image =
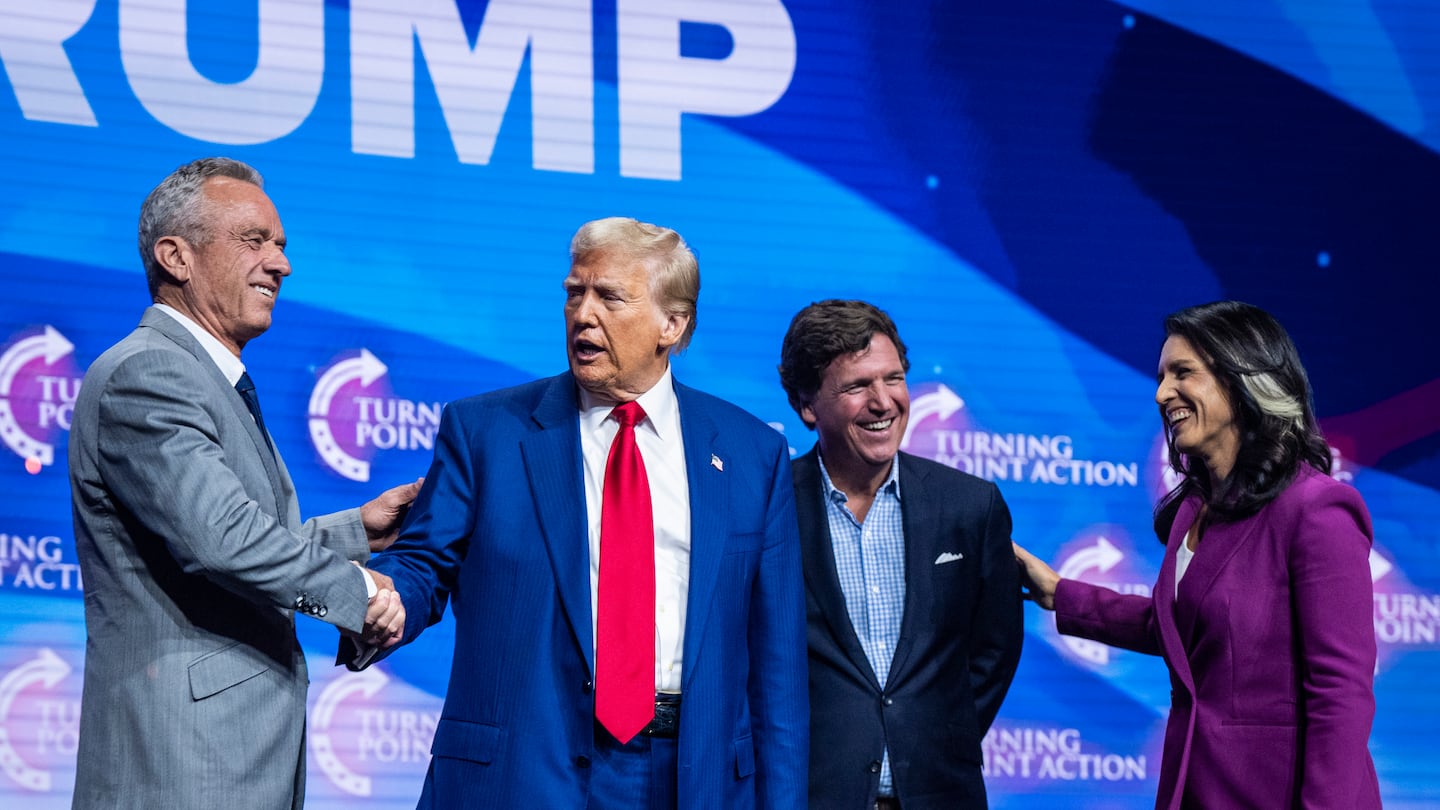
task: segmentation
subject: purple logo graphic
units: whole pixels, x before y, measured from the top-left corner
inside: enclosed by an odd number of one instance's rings
[[[11,451],[25,460],[27,469],[33,474],[54,463],[56,442],[61,434],[69,429],[75,399],[78,394],[82,376],[73,363],[73,344],[52,326],[46,325],[42,331],[13,339],[0,353],[0,441]]]

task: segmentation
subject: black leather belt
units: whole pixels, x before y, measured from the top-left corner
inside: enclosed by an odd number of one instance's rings
[[[681,696],[678,694],[658,693],[655,700],[655,714],[653,719],[640,733],[644,735],[657,738],[674,739],[678,737],[680,718]]]

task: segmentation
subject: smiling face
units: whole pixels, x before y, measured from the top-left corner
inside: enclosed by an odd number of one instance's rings
[[[666,313],[652,291],[647,263],[613,250],[589,256],[585,261],[574,264],[563,284],[566,293],[565,314],[568,358],[571,372],[583,388],[605,401],[619,403],[636,399],[658,381],[668,366],[668,357],[690,320],[684,316]]]
[[[203,218],[208,235],[202,245],[174,236],[162,237],[155,245],[156,257],[173,282],[161,290],[156,299],[177,308],[217,338],[238,357],[245,343],[268,330],[282,280],[292,272],[284,251],[286,240],[278,214],[268,197],[258,186],[228,177],[212,177],[201,187],[205,200]]]
[[[1179,452],[1203,460],[1215,483],[1227,477],[1238,455],[1240,430],[1227,394],[1208,363],[1183,336],[1171,335],[1163,346],[1157,373],[1158,385],[1155,398],[1174,446]]]
[[[898,451],[908,421],[909,399],[904,367],[894,343],[887,336],[878,333],[873,335],[867,349],[837,357],[826,367],[815,395],[801,407],[800,416],[817,430],[819,446],[828,472],[839,489],[849,492],[842,484],[873,491],[873,486],[888,473],[890,464]]]

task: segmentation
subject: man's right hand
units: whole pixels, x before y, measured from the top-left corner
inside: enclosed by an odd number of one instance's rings
[[[405,608],[399,595],[394,589],[393,580],[388,576],[366,568],[366,573],[373,579],[377,587],[377,594],[369,600],[364,625],[358,639],[364,644],[383,649],[391,647],[399,643],[403,637],[405,621]]]

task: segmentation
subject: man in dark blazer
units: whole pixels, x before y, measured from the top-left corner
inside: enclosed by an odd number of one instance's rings
[[[694,256],[676,232],[621,217],[587,222],[571,241],[571,271],[564,281],[568,373],[448,404],[437,436],[434,460],[401,538],[371,564],[392,577],[407,609],[406,641],[414,639],[453,602],[456,636],[453,666],[420,803],[424,809],[543,807],[547,810],[803,808],[808,737],[801,561],[786,444],[774,430],[728,403],[674,382],[668,357],[685,346],[694,328],[699,277]],[[628,446],[642,456],[648,516],[611,519],[611,464]],[[621,608],[606,596],[638,596],[622,629],[634,631],[639,648],[624,647],[609,617]],[[640,714],[616,722],[605,707],[638,686]],[[616,564],[610,554],[625,548],[614,526],[637,542],[641,557]],[[640,683],[621,680],[621,669],[639,673]]]
[[[239,356],[244,345],[267,330],[283,280],[291,273],[281,222],[254,169],[237,161],[209,157],[180,167],[153,190],[142,206],[138,239],[153,302],[134,331],[100,356],[86,373],[75,407],[69,451],[76,547],[85,585],[86,649],[74,808],[211,807],[301,808],[304,799],[307,666],[293,628],[299,611],[374,643],[391,644],[403,623],[400,604],[384,577],[372,580],[354,564],[390,542],[417,485],[398,486],[362,507],[302,522],[292,480],[258,416],[236,384],[249,377]]]
[[[1011,519],[996,485],[898,450],[908,422],[907,352],[890,317],[867,302],[830,300],[810,305],[795,316],[784,340],[779,372],[791,405],[818,437],[816,449],[795,460],[793,469],[806,589],[811,712],[810,807],[826,810],[918,810],[986,807],[980,742],[997,714],[1019,661],[1023,632],[1018,576],[1010,543]]]

